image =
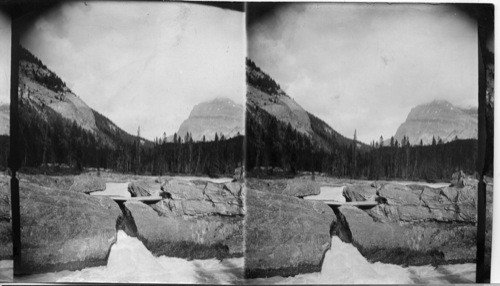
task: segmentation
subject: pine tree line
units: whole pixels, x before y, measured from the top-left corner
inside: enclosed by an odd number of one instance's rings
[[[213,176],[226,175],[233,175],[235,169],[243,164],[243,135],[228,139],[216,137],[216,141],[204,142],[193,142],[191,135],[186,135],[185,140],[177,139],[175,143],[159,142],[146,142],[139,134],[135,139],[131,136],[119,136],[113,137],[113,133],[99,134],[82,128],[49,109],[43,110],[47,120],[33,107],[21,104],[20,112],[21,162],[24,169],[33,172],[38,172],[50,165],[65,166],[72,172],[80,172],[87,168],[97,168],[110,169],[118,172],[155,175],[172,174],[200,174]],[[114,144],[109,144],[111,136]]]
[[[460,169],[468,173],[474,173],[477,156],[477,140],[457,140],[447,143],[434,139],[433,145],[425,145],[411,146],[406,135],[400,143],[393,139],[385,147],[383,138],[369,146],[359,143],[357,139],[348,141],[342,140],[331,140],[329,148],[324,148],[319,144],[315,144],[312,136],[295,131],[290,124],[284,124],[260,109],[250,110],[247,116],[247,148],[246,166],[249,176],[258,176],[261,169],[269,170],[277,167],[290,174],[294,174],[300,171],[319,172],[338,177],[368,179],[400,179],[433,181],[442,180],[448,181],[456,170]]]

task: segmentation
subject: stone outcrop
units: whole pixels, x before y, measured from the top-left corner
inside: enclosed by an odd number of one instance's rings
[[[347,202],[364,201],[374,201],[377,196],[377,188],[373,187],[370,185],[354,184],[356,185],[347,185],[343,190],[343,195],[346,199]]]
[[[442,264],[475,262],[476,240],[476,208],[477,192],[474,186],[466,184],[460,188],[454,187],[433,188],[421,185],[410,185],[406,186],[393,183],[380,185],[377,192],[379,205],[367,210],[344,206],[339,208],[337,212],[340,221],[335,232],[345,241],[351,242],[358,248],[363,255],[372,261],[409,265]],[[363,193],[359,190],[356,195]]]
[[[139,202],[126,202],[124,205],[128,217],[123,220],[128,220],[129,227],[124,229],[129,235],[138,237],[151,252],[155,255],[166,255],[172,257],[177,257],[193,259],[224,258],[241,255],[243,251],[243,239],[242,235],[243,221],[242,217],[224,217],[220,216],[202,217],[180,217],[173,213],[165,210],[160,214],[149,206]]]
[[[331,208],[321,202],[304,200],[290,196],[268,192],[247,189],[246,203],[247,209],[245,224],[245,274],[246,278],[261,277],[268,277],[277,275],[288,276],[303,273],[320,271],[323,257],[330,246],[331,240],[330,231],[335,222],[335,216]]]
[[[8,259],[12,259],[13,246],[12,243],[12,220],[10,202],[11,202],[10,193],[10,188],[9,177],[5,176],[0,176],[0,260]]]
[[[137,182],[133,182],[129,183],[128,187],[128,191],[131,195],[133,197],[141,197],[146,196],[157,195],[160,191],[160,187],[159,183],[154,185],[143,181],[135,181]]]
[[[469,225],[454,225],[431,222],[416,224],[401,224],[396,222],[384,223],[375,221],[363,210],[350,206],[343,206],[338,209],[339,222],[337,232],[342,240],[353,243],[364,256],[371,261],[407,265],[447,264],[471,262],[475,261],[475,226]]]
[[[22,249],[21,254],[22,262],[18,271],[25,274],[66,270],[74,270],[94,266],[106,264],[109,250],[116,238],[116,221],[122,212],[117,204],[109,198],[92,196],[79,192],[52,189],[38,185],[25,182],[21,182],[20,186],[21,238]]]
[[[249,188],[276,194],[298,197],[303,197],[312,195],[316,195],[320,194],[320,186],[317,182],[307,179],[303,179],[299,178],[295,179],[264,180],[259,179],[247,178],[246,182],[246,186]]]
[[[378,194],[381,199],[384,203],[377,206],[369,210],[368,213],[377,220],[381,221],[400,222],[416,222],[433,221],[444,222],[475,223],[477,193],[475,188],[470,186],[462,188],[449,187],[439,188],[432,188],[420,185],[411,185],[407,186],[396,184],[386,184],[379,189]]]
[[[243,215],[244,211],[242,197],[242,183],[237,182],[223,183],[215,183],[203,181],[193,182],[173,179],[169,181],[162,186],[165,194],[165,199],[152,206],[154,210],[160,214],[183,216],[206,216],[219,215],[228,216]]]

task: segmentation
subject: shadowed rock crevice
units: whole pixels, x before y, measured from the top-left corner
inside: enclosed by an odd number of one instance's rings
[[[116,225],[116,229],[117,231],[122,230],[129,236],[133,237],[137,237],[137,227],[135,223],[134,219],[130,211],[124,206],[124,202],[117,202],[122,212],[122,213],[117,219]]]

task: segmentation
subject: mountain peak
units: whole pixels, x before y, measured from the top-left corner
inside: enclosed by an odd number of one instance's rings
[[[410,138],[410,144],[419,144],[421,140],[425,144],[431,144],[433,136],[437,141],[439,137],[445,142],[451,141],[456,138],[463,139],[477,138],[477,109],[462,109],[445,100],[433,100],[433,101],[413,107],[408,115],[406,120],[398,129],[394,137],[395,140],[401,141],[405,135]]]
[[[236,103],[231,99],[223,97],[219,97],[200,103],[194,106],[188,118],[181,124],[177,133],[182,139],[189,131],[194,141],[200,141],[204,138],[209,141],[215,139],[215,133],[219,134],[219,136],[223,135],[227,138],[233,137],[239,134],[244,134],[244,125],[243,121],[244,117],[244,109],[242,105]]]

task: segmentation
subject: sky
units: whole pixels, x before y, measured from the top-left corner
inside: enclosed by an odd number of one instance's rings
[[[66,82],[69,88],[92,108],[105,115],[127,132],[135,135],[140,125],[141,136],[151,140],[165,132],[169,135],[177,131],[183,120],[187,119],[194,105],[219,97],[227,97],[240,104],[245,104],[245,79],[244,62],[245,54],[244,13],[203,5],[175,3],[97,2],[67,2],[44,14],[34,22],[21,38],[21,44],[33,53]]]
[[[386,4],[298,3],[280,8],[250,24],[248,28],[248,55],[255,63],[278,82],[285,91],[305,109],[319,117],[343,135],[352,138],[356,129],[358,140],[367,143],[378,140],[381,135],[386,139],[394,135],[400,124],[404,122],[412,107],[438,99],[447,100],[456,106],[465,107],[477,106],[477,24],[449,5]]]
[[[0,105],[3,104],[10,103],[10,65],[11,43],[11,28],[10,19],[4,12],[0,11]]]

